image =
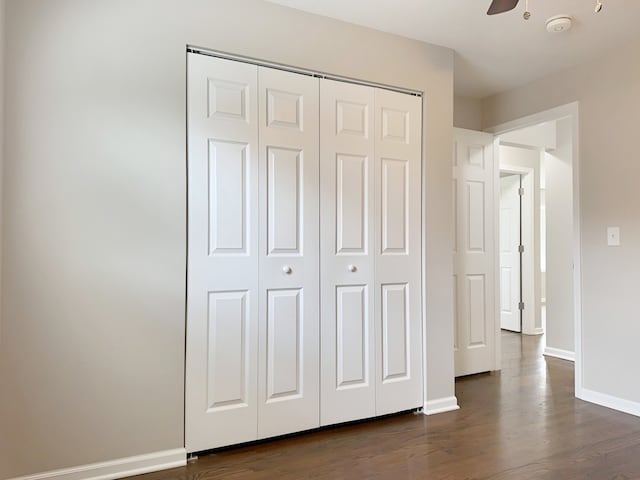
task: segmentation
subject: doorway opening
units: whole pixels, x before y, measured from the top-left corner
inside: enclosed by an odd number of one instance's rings
[[[500,184],[499,207],[500,255],[498,280],[500,291],[500,328],[528,335],[542,335],[544,355],[574,361],[580,356],[580,253],[577,156],[577,105],[568,105],[492,129],[497,134],[495,144]],[[514,187],[528,175],[513,170],[513,166],[528,169],[533,180],[531,192]],[[518,232],[512,223],[518,223],[521,229],[520,243],[510,238]],[[576,393],[580,387],[580,366],[576,362]],[[517,205],[521,207],[519,219],[513,212]],[[517,270],[518,253],[522,268]],[[519,306],[521,310],[513,312],[513,305]],[[528,197],[530,204],[525,208],[524,201]],[[515,321],[521,313],[520,326]],[[514,191],[521,194],[519,203]],[[525,230],[533,233],[528,236],[524,235]],[[530,257],[525,263],[527,251]]]
[[[502,369],[502,314],[509,310],[512,314],[512,336],[540,335],[544,355],[575,361],[575,391],[577,396],[582,395],[581,343],[581,265],[579,201],[578,103],[574,103],[529,116],[480,132],[462,129],[454,129],[453,183],[454,229],[454,340],[455,376],[459,377]],[[506,266],[504,259],[501,272],[500,223],[500,213],[501,173],[503,178],[512,177],[512,189],[524,189],[520,202],[514,199],[513,208],[521,213],[514,221],[511,245],[511,264]],[[501,291],[501,277],[514,282],[502,288],[513,292],[513,297]]]
[[[535,297],[535,267],[534,263],[536,246],[535,237],[535,172],[533,168],[501,163],[500,167],[499,208],[499,235],[498,239],[499,255],[499,276],[500,287],[499,322],[502,330],[533,335],[541,333],[536,323],[537,315]]]

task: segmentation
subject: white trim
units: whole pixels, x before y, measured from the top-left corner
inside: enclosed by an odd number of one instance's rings
[[[427,177],[426,173],[427,169],[426,152],[425,146],[426,144],[425,129],[424,128],[428,114],[426,107],[426,98],[422,96],[421,101],[422,114],[421,137],[421,241],[421,297],[422,341],[421,345],[422,355],[422,388],[423,404],[425,404],[428,394],[428,367],[427,344],[427,322],[428,318],[427,305],[427,283],[426,279],[427,265],[426,261],[427,253],[426,231],[427,219],[426,209],[427,205],[426,194]],[[454,384],[451,389],[455,389]]]
[[[640,417],[640,403],[620,398],[583,388],[579,393],[578,398],[585,401],[625,413]]]
[[[532,334],[530,335],[543,335],[544,333],[544,328],[540,327],[539,328],[535,328]]]
[[[582,324],[582,266],[581,243],[580,199],[580,168],[579,113],[579,102],[574,102],[488,128],[484,131],[498,135],[537,124],[569,117],[572,119],[573,137],[573,224],[574,230],[573,241],[574,247],[573,251],[574,269],[574,309],[575,375],[574,379],[576,396],[580,398],[579,394],[583,389]]]
[[[184,448],[162,451],[149,454],[128,457],[109,461],[62,469],[14,478],[13,480],[110,480],[168,469],[186,465],[186,452]]]
[[[494,252],[493,265],[494,301],[494,325],[495,337],[494,344],[495,346],[494,371],[500,371],[502,367],[502,338],[500,307],[500,258],[499,245],[500,237],[499,210],[500,188],[500,170],[499,166],[500,162],[499,152],[500,146],[500,142],[497,136],[494,136],[493,145],[493,187],[494,205],[493,240],[492,251]]]
[[[559,349],[547,346],[544,350],[543,355],[547,356],[561,359],[569,361],[575,362],[575,352]]]
[[[423,410],[424,415],[431,415],[453,411],[460,409],[455,396],[433,400],[426,401],[424,405]]]

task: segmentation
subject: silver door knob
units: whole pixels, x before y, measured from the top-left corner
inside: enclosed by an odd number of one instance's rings
[[[293,269],[289,266],[284,266],[282,269],[283,272],[288,275],[292,273],[293,271]]]
[[[348,265],[348,267],[347,267],[350,272],[352,272],[352,273],[357,271],[357,267],[354,265]]]

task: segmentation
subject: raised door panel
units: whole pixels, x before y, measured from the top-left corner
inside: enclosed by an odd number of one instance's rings
[[[195,54],[188,54],[188,213],[187,318],[185,408],[185,441],[187,450],[191,452],[255,440],[257,436],[258,264],[258,206],[256,193],[258,182],[257,67]]]
[[[466,194],[468,215],[466,219],[467,233],[467,252],[474,252],[485,253],[485,238],[486,234],[485,213],[487,206],[485,203],[485,183],[482,181],[466,181],[467,190]]]
[[[455,329],[456,333],[455,366],[456,377],[493,370],[496,364],[495,305],[495,270],[493,250],[494,246],[494,222],[493,203],[494,199],[493,138],[490,134],[466,130],[456,129],[455,134],[453,172],[454,180],[458,186],[456,190],[455,213],[457,237],[454,247],[454,273],[456,281]]]
[[[373,175],[374,143],[372,134],[374,93],[373,88],[326,80],[321,81],[321,218],[321,302],[322,308],[321,331],[321,424],[326,425],[375,416],[373,299],[374,283],[373,227],[374,199]]]
[[[258,387],[259,406],[258,419],[258,436],[263,438],[319,427],[319,253],[318,249],[319,185],[319,80],[313,77],[259,67],[260,181],[259,195],[260,201],[260,341]]]
[[[487,343],[486,318],[486,283],[484,275],[467,275],[467,292],[468,296],[467,301],[469,306],[468,311],[468,337],[465,341],[469,348],[481,348],[486,347]]]
[[[422,354],[421,265],[421,171],[422,103],[420,97],[377,89],[375,95],[375,173],[376,179],[375,264],[376,414],[381,415],[419,407],[423,405]]]
[[[209,411],[234,409],[247,407],[248,393],[250,380],[247,375],[249,367],[247,360],[248,348],[247,308],[248,292],[244,291],[235,292],[218,292],[209,294],[208,341],[208,407]]]
[[[381,194],[382,204],[381,232],[382,240],[382,254],[401,254],[405,255],[408,253],[407,246],[409,234],[409,195],[410,191],[409,164],[407,160],[381,158],[382,190]]]
[[[302,292],[299,288],[290,290],[271,290],[267,292],[267,343],[266,347],[267,359],[266,367],[267,383],[267,403],[285,401],[302,394],[302,380],[301,376],[303,364],[302,326],[304,322],[302,308]]]
[[[410,378],[411,327],[409,323],[409,310],[408,285],[404,284],[386,285],[382,284],[382,311],[381,315],[382,325],[382,363],[383,367],[382,382],[387,383]]]
[[[209,237],[210,251],[211,255],[247,254],[247,247],[249,243],[247,221],[249,217],[248,206],[249,197],[247,159],[250,154],[248,144],[239,142],[227,142],[216,140],[209,140],[209,189]]]
[[[368,234],[369,202],[368,179],[369,173],[368,158],[364,156],[336,154],[336,253],[344,255],[368,254]]]
[[[370,335],[368,317],[368,289],[366,285],[357,285],[336,288],[336,347],[337,373],[336,390],[357,388],[368,385],[369,380],[369,341]]]
[[[267,227],[268,255],[301,255],[302,211],[301,207],[302,195],[302,180],[303,152],[299,150],[274,147],[267,146]]]

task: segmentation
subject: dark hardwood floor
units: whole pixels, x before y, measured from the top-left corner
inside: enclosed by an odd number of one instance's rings
[[[580,401],[573,398],[573,363],[541,356],[541,337],[530,337],[504,332],[503,337],[503,372],[471,376],[457,381],[455,390],[462,410],[428,417],[411,413],[363,423],[333,428],[299,436],[203,456],[185,467],[136,477],[140,480],[286,479],[451,479],[492,479],[607,480],[640,479],[640,419]]]

